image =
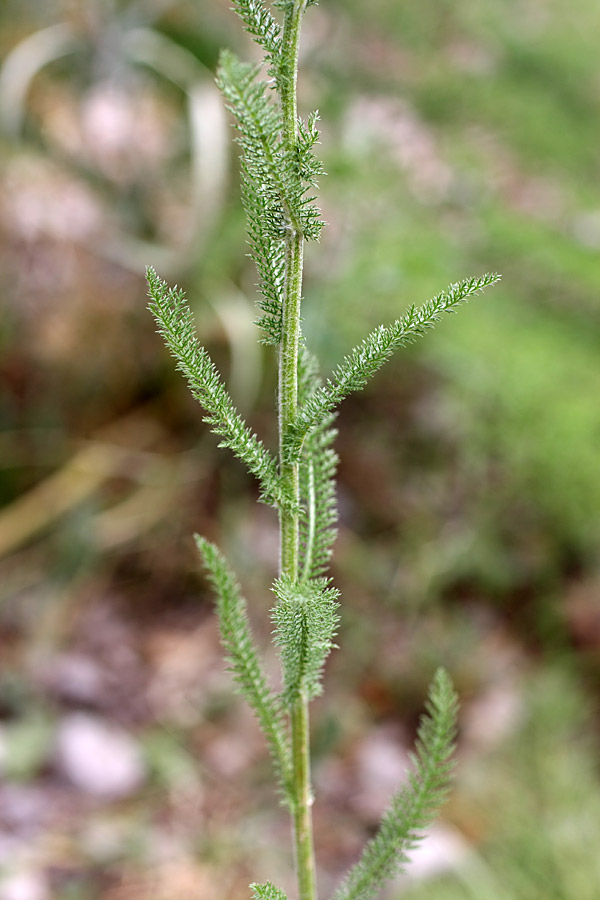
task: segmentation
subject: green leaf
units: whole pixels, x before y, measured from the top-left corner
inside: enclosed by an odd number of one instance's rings
[[[239,586],[229,566],[217,547],[199,535],[194,536],[216,594],[221,639],[229,666],[239,690],[255,713],[269,746],[279,780],[288,802],[292,796],[292,785],[289,745],[283,722],[283,713],[279,697],[270,690],[261,666],[248,621],[246,603],[241,594]]]
[[[287,896],[270,882],[267,882],[263,884],[251,884],[250,886],[253,892],[254,900],[287,900]]]
[[[332,426],[335,416],[331,413],[311,432],[303,443],[299,467],[300,500],[304,513],[300,521],[300,569],[302,582],[320,578],[326,574],[337,532],[337,509],[335,480],[338,458],[332,446],[338,432]],[[304,403],[310,395],[321,383],[318,377],[316,361],[302,346],[299,358],[299,403]]]
[[[338,456],[331,446],[337,434],[337,429],[327,427],[334,419],[330,415],[325,423],[309,435],[303,446],[299,469],[300,497],[304,510],[304,514],[300,521],[301,577],[304,582],[322,577],[327,571],[337,534],[337,510],[335,476],[337,470]]]
[[[323,167],[311,151],[318,138],[316,113],[299,126],[297,146],[289,147],[283,138],[284,130],[281,108],[272,102],[270,86],[257,79],[259,67],[242,62],[229,50],[221,54],[216,80],[228,107],[237,120],[241,149],[242,198],[247,217],[250,254],[256,264],[260,278],[259,288],[263,296],[258,306],[264,314],[258,323],[265,331],[265,343],[276,344],[280,342],[285,269],[285,238],[292,231],[308,239],[318,239],[323,224],[313,198],[306,193],[315,186]],[[256,5],[245,2],[243,15],[251,18],[250,5],[256,11]],[[283,67],[278,65],[275,69],[276,77],[283,78]],[[262,26],[255,22],[255,30]]]
[[[243,149],[242,162],[244,180],[251,183],[256,193],[268,201],[268,218],[265,226],[274,237],[283,237],[287,226],[298,232],[302,231],[300,212],[296,203],[297,186],[297,173],[290,170],[282,137],[283,123],[280,109],[270,100],[265,83],[257,80],[258,66],[242,62],[232,51],[224,50],[220,56],[217,72],[217,83],[224,96],[228,107],[237,120],[239,133],[238,142]]]
[[[223,438],[218,446],[228,447],[244,462],[251,473],[258,479],[261,491],[261,499],[279,508],[293,508],[293,503],[282,489],[276,461],[258,438],[247,426],[236,410],[232,400],[207,352],[197,341],[191,312],[182,290],[169,287],[165,282],[160,280],[153,268],[147,268],[150,301],[149,307],[157,322],[159,331],[177,362],[177,368],[185,375],[193,395],[201,404],[205,411],[204,421],[211,425],[211,429]]]
[[[272,216],[271,209],[268,198],[257,189],[254,180],[242,177],[242,198],[247,217],[247,231],[250,250],[260,278],[258,287],[262,297],[257,304],[263,314],[256,323],[264,332],[263,342],[275,346],[281,342],[282,328],[282,316],[285,280],[285,240],[280,236],[276,236],[268,224]]]
[[[281,108],[272,101],[269,85],[257,79],[259,67],[243,62],[231,51],[226,50],[221,53],[217,74],[217,83],[230,110],[237,120],[239,133],[238,141],[243,151],[242,159],[244,178],[253,182],[258,193],[268,198],[272,205],[268,224],[274,235],[281,237],[290,227],[308,239],[318,238],[320,230],[311,198],[305,196],[308,188],[314,186],[316,176],[321,170],[321,165],[311,153],[311,149],[318,138],[316,127],[318,116],[314,113],[300,131],[297,146],[289,149],[283,138],[284,130]]]
[[[241,62],[229,51],[221,55],[217,76],[217,82],[231,111],[238,121],[239,135],[238,141],[242,148],[242,200],[246,212],[250,253],[256,265],[260,278],[259,288],[264,298],[258,305],[264,314],[258,323],[265,333],[265,341],[274,345],[280,342],[285,269],[285,239],[286,221],[291,220],[290,201],[281,175],[283,150],[281,139],[282,127],[281,113],[267,97],[265,85],[256,81],[257,68]]]
[[[232,51],[224,50],[220,55],[217,73],[217,83],[230,110],[237,120],[239,133],[238,141],[243,151],[243,176],[254,183],[257,192],[269,201],[269,218],[267,226],[274,236],[282,237],[287,223],[300,231],[300,223],[290,190],[289,175],[282,164],[284,149],[282,139],[283,125],[280,109],[269,99],[266,83],[257,80],[259,67],[241,61]]]
[[[279,601],[272,611],[275,628],[275,642],[279,646],[282,662],[285,700],[290,706],[300,697],[310,700],[321,693],[321,680],[323,667],[327,657],[334,646],[333,641],[339,619],[337,612],[339,591],[327,586],[326,579],[305,583],[297,583],[285,575],[275,582],[273,589]]]
[[[412,342],[435,324],[444,312],[453,312],[460,305],[484,288],[497,282],[500,276],[489,274],[478,278],[470,278],[453,285],[419,308],[412,306],[404,316],[390,325],[377,327],[360,345],[356,346],[337,368],[325,385],[315,390],[299,411],[296,422],[288,430],[283,439],[284,453],[288,463],[297,462],[304,441],[308,433],[322,422],[349,393],[360,390],[374,374],[378,371],[397,349]]]
[[[346,878],[331,900],[370,900],[385,883],[406,865],[409,853],[423,837],[423,831],[428,827],[446,796],[453,767],[452,757],[458,708],[458,699],[448,674],[440,668],[433,679],[426,708],[428,714],[423,717],[419,731],[415,755],[411,756],[412,768],[407,783],[394,797],[383,817],[377,834],[366,846],[359,861],[350,871]]]
[[[247,31],[264,50],[268,60],[273,61],[277,58],[281,45],[281,29],[277,22],[261,0],[233,0],[233,7],[243,21]]]

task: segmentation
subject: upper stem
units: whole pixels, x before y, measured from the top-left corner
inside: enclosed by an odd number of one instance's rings
[[[299,47],[300,34],[302,17],[307,5],[306,0],[293,0],[286,9],[285,13],[282,40],[281,55],[281,98],[284,121],[284,130],[286,139],[290,140],[290,145],[296,142],[298,128],[297,115],[297,82]]]

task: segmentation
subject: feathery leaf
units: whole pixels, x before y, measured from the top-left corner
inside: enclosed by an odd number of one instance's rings
[[[283,237],[274,235],[268,225],[271,214],[267,197],[258,191],[254,181],[245,177],[242,168],[242,198],[247,217],[247,230],[250,255],[254,261],[260,278],[258,287],[262,297],[257,304],[263,314],[256,323],[264,332],[263,342],[275,346],[281,342],[285,272],[285,241]]]
[[[279,53],[281,45],[281,29],[278,23],[261,0],[233,0],[233,7],[242,20],[248,32],[264,50],[267,58],[271,63],[275,61]]]
[[[337,613],[339,592],[335,589],[328,587],[326,579],[305,583],[298,583],[286,576],[281,576],[275,583],[273,589],[279,601],[272,611],[275,628],[275,642],[279,646],[282,662],[285,701],[291,706],[301,695],[310,700],[321,693],[321,679],[324,663],[334,645],[333,640],[339,618]]]
[[[301,556],[300,561],[301,581],[307,581],[325,576],[337,533],[337,511],[335,479],[338,458],[332,446],[338,432],[332,426],[335,416],[331,413],[309,434],[303,444],[299,465],[300,500],[304,513],[300,521],[299,530]],[[299,357],[299,403],[304,404],[321,383],[317,373],[316,361],[302,346]]]
[[[241,62],[232,53],[226,52],[221,55],[217,76],[217,82],[231,111],[238,121],[239,135],[238,141],[242,148],[241,172],[242,176],[242,200],[246,212],[249,247],[260,277],[259,289],[264,299],[259,302],[259,307],[264,314],[258,323],[265,332],[265,343],[278,344],[281,339],[282,308],[285,273],[285,235],[286,221],[290,218],[289,203],[282,177],[281,113],[267,97],[265,85],[256,81],[257,68]]]
[[[266,83],[257,80],[258,67],[241,61],[229,50],[221,52],[217,74],[217,83],[223,94],[230,110],[238,121],[238,141],[243,151],[242,158],[244,177],[254,182],[256,191],[272,201],[268,226],[275,237],[282,237],[289,227],[309,240],[318,238],[320,232],[311,198],[305,197],[308,187],[313,185],[314,179],[311,173],[319,170],[319,163],[310,161],[311,148],[315,141],[315,117],[304,127],[307,137],[301,140],[297,148],[288,148],[283,138],[283,122],[280,108],[271,101]],[[300,169],[300,157],[304,171],[309,173],[309,180],[303,180]]]
[[[211,425],[212,430],[223,438],[219,445],[230,448],[246,465],[251,473],[258,479],[261,490],[261,499],[275,506],[288,508],[293,504],[282,489],[277,467],[275,460],[259,439],[246,425],[236,410],[232,400],[224,386],[216,369],[207,352],[197,341],[191,312],[182,290],[170,287],[158,277],[154,269],[149,267],[147,273],[150,300],[149,307],[156,319],[159,331],[177,362],[177,368],[185,375],[193,395],[201,404],[205,411],[204,421]]]
[[[269,217],[267,226],[274,236],[283,237],[286,225],[301,231],[300,221],[293,203],[290,181],[293,177],[281,164],[284,150],[282,139],[283,124],[280,109],[269,99],[266,83],[256,80],[260,67],[240,61],[232,51],[224,50],[220,55],[217,73],[217,83],[231,112],[237,120],[239,133],[238,142],[242,148],[243,175],[254,183],[257,191],[270,202]]]
[[[297,419],[284,437],[284,453],[288,462],[297,461],[304,441],[308,433],[318,425],[350,393],[361,389],[399,347],[412,342],[435,324],[444,312],[451,312],[481,290],[499,280],[499,275],[490,274],[477,278],[470,278],[453,285],[420,307],[412,306],[404,316],[390,325],[377,327],[360,345],[356,346],[336,369],[325,385],[315,390],[299,411]]]
[[[319,132],[317,128],[317,123],[320,117],[318,111],[313,111],[309,116],[306,124],[301,117],[298,121],[298,154],[300,175],[306,183],[313,187],[317,187],[317,179],[324,174],[323,163],[311,152],[319,138]]]
[[[270,882],[260,884],[253,883],[250,886],[253,892],[254,900],[287,900],[287,896]]]
[[[200,536],[195,534],[196,543],[216,593],[221,639],[229,666],[239,690],[255,713],[269,746],[279,780],[289,803],[292,796],[291,764],[288,742],[283,723],[283,713],[279,696],[270,690],[261,667],[248,622],[246,603],[241,594],[239,586],[228,564],[216,546]]]
[[[323,224],[313,198],[306,193],[315,186],[323,167],[311,151],[318,138],[316,113],[299,126],[298,146],[288,147],[283,138],[284,129],[281,110],[271,99],[267,84],[258,80],[259,67],[244,63],[228,50],[221,54],[216,80],[228,107],[237,120],[241,149],[242,198],[247,217],[249,246],[260,277],[259,288],[264,298],[258,305],[264,314],[258,324],[265,330],[265,343],[278,344],[281,338],[281,318],[285,273],[285,235],[291,230],[309,239],[318,239]]]
[[[422,839],[424,830],[430,823],[446,796],[453,767],[451,757],[454,747],[458,701],[449,676],[440,668],[435,675],[430,689],[426,715],[421,721],[415,753],[411,758],[413,768],[406,784],[394,797],[390,806],[383,817],[377,834],[366,846],[361,857],[331,900],[370,900],[375,894],[397,871],[402,870],[408,860],[408,853]]]

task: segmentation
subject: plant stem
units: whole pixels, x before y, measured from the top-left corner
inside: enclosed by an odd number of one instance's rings
[[[279,396],[280,475],[289,496],[299,503],[298,463],[285,462],[282,448],[283,433],[296,421],[298,402],[298,356],[300,336],[300,311],[303,264],[303,235],[289,222],[286,238],[286,262],[282,338],[279,361]],[[298,900],[317,900],[312,825],[312,797],[310,774],[308,700],[300,694],[290,708],[293,782],[293,818],[295,857],[298,886]],[[295,151],[298,136],[297,113],[297,83],[298,53],[301,21],[306,5],[306,0],[295,0],[286,9],[283,32],[281,72],[281,98],[284,126],[284,139],[291,153]],[[299,512],[282,510],[280,514],[280,571],[295,581],[298,577],[299,537]]]
[[[284,488],[297,505],[299,501],[298,463],[288,463],[284,458],[282,442],[285,430],[296,421],[298,402],[298,358],[300,334],[300,308],[302,284],[303,236],[291,230],[286,239],[286,261],[282,337],[279,359],[279,399],[280,473]],[[297,511],[282,510],[280,515],[281,545],[281,572],[296,581],[298,573],[299,516]]]
[[[293,813],[294,822],[295,856],[299,900],[316,900],[316,880],[312,825],[312,792],[310,782],[309,725],[308,703],[304,697],[299,697],[292,707],[291,720],[293,776],[295,792],[295,803]]]
[[[296,143],[297,133],[297,86],[298,56],[301,22],[308,0],[293,0],[286,8],[283,28],[281,56],[281,98],[284,121],[285,136],[291,145]]]

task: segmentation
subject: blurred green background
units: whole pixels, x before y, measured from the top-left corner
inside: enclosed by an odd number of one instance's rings
[[[339,423],[341,525],[333,573],[344,600],[340,646],[328,667],[328,691],[314,707],[315,817],[323,896],[330,892],[373,829],[390,793],[401,781],[429,678],[438,663],[448,666],[463,699],[456,785],[442,818],[387,896],[397,900],[595,900],[600,894],[600,779],[598,744],[600,689],[600,61],[600,7],[595,0],[438,0],[417,4],[324,0],[306,18],[301,65],[300,109],[321,109],[325,236],[307,251],[303,326],[326,371],[371,328],[465,276],[497,270],[504,281],[393,361],[364,394],[345,401]],[[0,692],[0,900],[234,900],[248,896],[248,881],[271,879],[293,894],[285,812],[276,805],[262,741],[223,669],[209,591],[199,573],[190,533],[198,530],[219,541],[238,567],[261,641],[268,647],[268,586],[276,566],[277,528],[271,510],[256,506],[256,487],[200,423],[200,414],[152,328],[142,274],[146,263],[188,289],[203,340],[226,375],[239,407],[268,442],[274,440],[274,359],[256,343],[254,273],[246,256],[233,135],[212,81],[220,47],[253,54],[225,0],[5,0],[0,8]]]

